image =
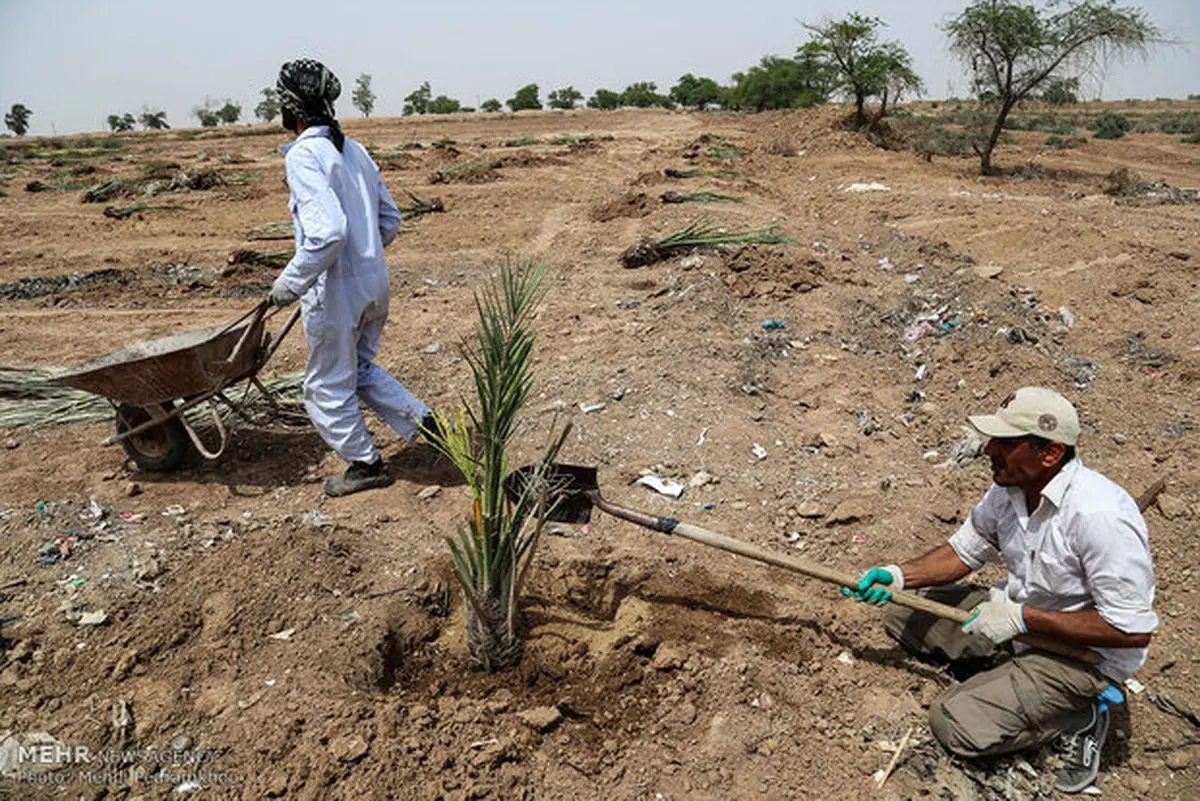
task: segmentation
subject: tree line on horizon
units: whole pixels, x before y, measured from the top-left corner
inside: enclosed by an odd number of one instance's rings
[[[792,57],[767,56],[721,85],[713,78],[686,73],[663,94],[654,81],[634,82],[620,91],[599,87],[588,99],[571,84],[549,92],[544,106],[536,82],[519,87],[505,103],[490,97],[475,110],[446,95],[434,95],[428,79],[404,98],[403,116],[417,115],[531,110],[544,108],[613,110],[621,107],[719,109],[753,112],[810,107],[838,98],[853,104],[849,127],[862,130],[882,118],[906,95],[920,95],[924,88],[906,48],[898,42],[880,40],[885,23],[879,18],[852,12],[842,19],[803,25],[809,36]],[[1047,0],[1043,8],[994,0],[974,0],[943,26],[951,51],[968,67],[972,93],[984,109],[969,136],[984,173],[992,171],[991,157],[1010,113],[1022,100],[1039,98],[1052,103],[1076,102],[1080,81],[1101,57],[1109,61],[1145,54],[1151,46],[1169,42],[1139,6],[1116,6],[1116,0],[1074,0],[1065,5]],[[192,112],[203,128],[235,124],[241,119],[242,107],[228,98],[221,104],[208,99]],[[111,131],[130,131],[138,121],[147,129],[168,128],[165,112],[145,109],[137,119],[130,113],[108,115],[107,123]],[[359,74],[351,95],[352,104],[367,118],[373,113],[377,98],[371,87],[371,74]],[[266,87],[253,113],[260,121],[271,122],[281,112],[274,87]],[[9,129],[23,136],[33,111],[18,103],[4,119]],[[867,108],[872,102],[878,103],[873,115]]]

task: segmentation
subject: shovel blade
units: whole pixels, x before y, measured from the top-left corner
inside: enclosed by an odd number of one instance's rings
[[[548,513],[546,518],[551,521],[578,524],[589,523],[593,506],[592,493],[598,491],[597,469],[593,467],[552,463],[527,465],[511,472],[505,481],[505,492],[508,499],[515,503],[531,486],[533,482],[546,481]]]

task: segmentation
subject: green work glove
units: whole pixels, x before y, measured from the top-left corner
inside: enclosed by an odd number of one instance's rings
[[[857,600],[882,606],[891,600],[893,589],[900,590],[904,588],[904,576],[899,566],[894,564],[870,569],[861,578],[855,590],[845,587],[841,587],[842,594],[847,597],[853,597]]]

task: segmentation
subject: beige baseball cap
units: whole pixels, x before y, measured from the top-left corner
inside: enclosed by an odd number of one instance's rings
[[[1008,438],[1032,435],[1070,446],[1076,446],[1080,429],[1076,408],[1065,398],[1053,390],[1040,387],[1022,387],[1005,400],[995,414],[971,416],[967,419],[973,427],[987,437]]]

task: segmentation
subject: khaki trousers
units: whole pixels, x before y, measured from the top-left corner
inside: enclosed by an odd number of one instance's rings
[[[992,756],[1021,750],[1046,743],[1065,731],[1062,725],[1068,714],[1094,701],[1109,683],[1095,668],[1043,652],[1024,651],[953,686],[930,705],[930,725],[935,735],[950,752],[965,757]],[[885,631],[911,653],[942,662],[994,656],[1003,653],[984,637],[964,634],[959,624],[892,604],[885,618]],[[968,609],[989,598],[987,589],[954,585],[927,589],[921,594],[938,602]]]

